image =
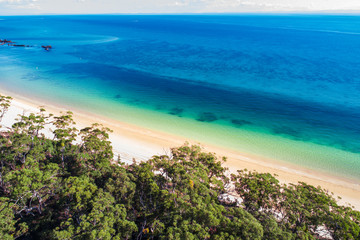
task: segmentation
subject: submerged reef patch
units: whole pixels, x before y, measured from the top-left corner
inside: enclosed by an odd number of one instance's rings
[[[157,110],[163,110],[165,107],[162,105],[158,104],[156,105],[155,105],[154,109]]]
[[[141,100],[137,99],[130,99],[127,101],[129,104],[135,105],[139,105],[143,102]]]
[[[203,122],[213,122],[217,120],[218,120],[217,116],[214,114],[210,112],[205,112],[201,113],[198,117],[197,120]]]
[[[302,134],[298,131],[292,128],[285,126],[279,126],[281,127],[276,127],[272,129],[272,132],[277,135],[285,135],[289,136],[294,139],[297,140],[303,140],[303,138]]]
[[[177,107],[173,108],[169,111],[169,114],[174,115],[181,117],[182,112],[183,114],[184,109]]]
[[[245,125],[249,125],[253,123],[251,122],[246,120],[238,119],[233,119],[232,118],[231,123],[237,127],[241,127]]]

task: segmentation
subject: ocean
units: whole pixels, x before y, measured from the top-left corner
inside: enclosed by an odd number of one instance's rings
[[[0,16],[0,38],[31,46],[23,47],[0,46],[0,88],[89,112],[147,128],[181,136],[192,140],[275,159],[281,162],[295,164],[306,168],[356,181],[360,179],[360,16],[319,15],[83,15],[71,16]],[[52,45],[51,51],[45,51],[41,45]]]

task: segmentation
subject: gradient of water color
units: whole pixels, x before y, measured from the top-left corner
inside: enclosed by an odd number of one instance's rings
[[[355,180],[360,180],[360,35],[360,16],[271,16],[235,15],[143,16],[134,15],[130,16],[54,16],[2,17],[0,24],[0,38],[7,38],[22,44],[32,45],[31,49],[0,46],[0,86],[24,95],[32,95],[64,105],[74,107],[145,127],[175,134],[196,140],[267,157]],[[42,50],[40,46],[49,44],[55,48],[49,52]]]

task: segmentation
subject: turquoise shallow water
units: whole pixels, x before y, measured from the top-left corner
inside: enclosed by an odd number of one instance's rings
[[[187,138],[264,156],[351,179],[360,180],[360,97],[360,63],[360,17],[353,16],[226,16],[61,16],[5,17],[0,22],[0,37],[35,46],[31,48],[19,48],[0,46],[0,86],[24,95],[32,95],[61,104],[74,107],[145,127],[183,136]],[[55,47],[51,52],[44,51],[39,46],[49,44]]]

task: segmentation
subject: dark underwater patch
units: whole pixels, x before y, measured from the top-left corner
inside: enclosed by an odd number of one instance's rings
[[[119,99],[123,97],[119,94],[118,94],[113,97],[117,99]]]
[[[129,104],[135,105],[139,105],[143,102],[141,100],[137,99],[131,99],[127,101]]]
[[[214,114],[210,112],[204,112],[202,113],[198,116],[197,121],[206,122],[213,122],[217,120],[218,120],[218,119],[215,114]]]
[[[183,114],[184,109],[176,107],[174,108],[172,108],[169,112],[169,114],[174,115],[181,117],[182,112]]]
[[[246,120],[238,119],[232,119],[231,122],[233,124],[237,127],[241,127],[245,125],[249,125],[253,123],[251,122]]]
[[[163,110],[165,107],[162,105],[158,104],[156,105],[155,105],[154,109],[157,110]]]
[[[280,135],[284,135],[289,136],[294,139],[297,140],[303,140],[303,138],[302,134],[298,131],[292,128],[284,126],[280,126],[282,127],[276,127],[272,129],[272,132],[275,134]]]

